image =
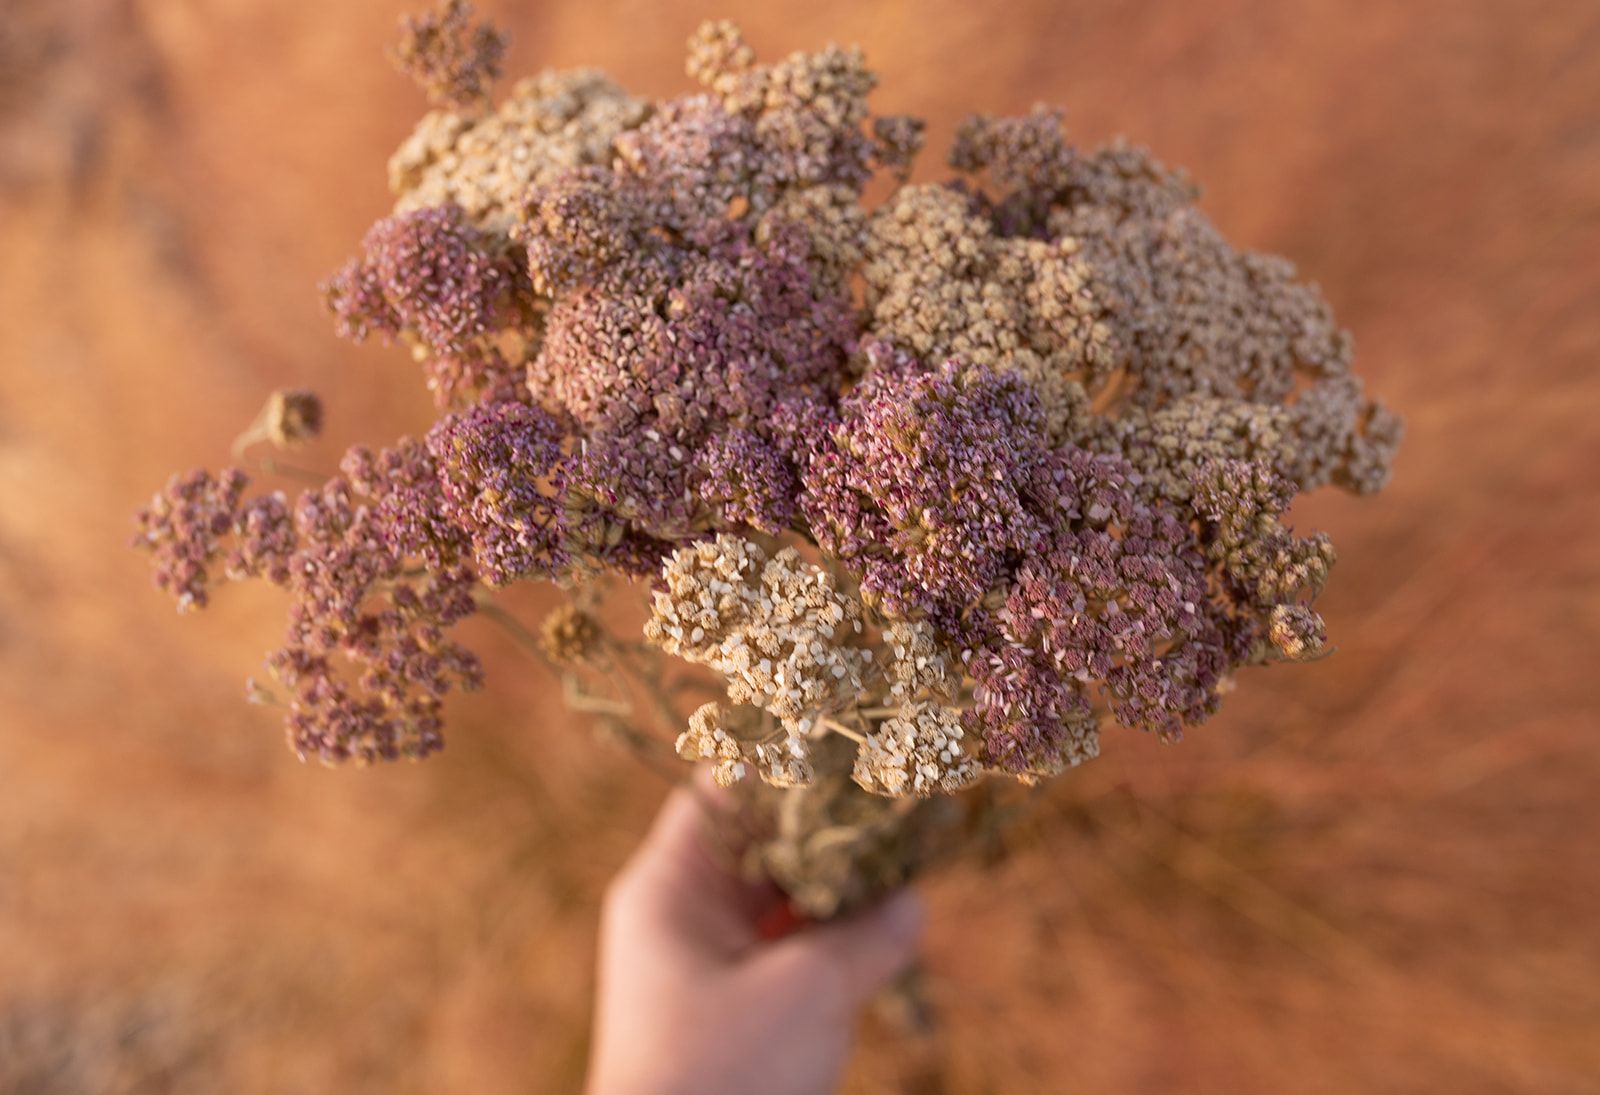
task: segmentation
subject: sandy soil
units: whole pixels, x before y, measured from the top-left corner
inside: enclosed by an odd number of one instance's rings
[[[1212,217],[1240,242],[1290,255],[1323,286],[1358,339],[1363,374],[1409,421],[1395,485],[1376,501],[1319,495],[1299,509],[1300,524],[1331,530],[1343,556],[1323,605],[1340,651],[1329,662],[1249,678],[1225,714],[1175,749],[1121,735],[1100,762],[1062,782],[999,863],[935,880],[929,953],[944,1032],[914,1068],[888,1032],[869,1027],[850,1080],[856,1091],[1575,1091],[1600,1085],[1600,869],[1597,865],[1600,581],[1600,11],[1586,2],[1349,4],[1348,0],[1029,3],[786,0],[723,6],[767,55],[832,39],[862,42],[883,72],[879,107],[928,115],[936,148],[962,111],[1060,102],[1085,143],[1123,131],[1196,172]],[[562,717],[551,681],[484,630],[495,687],[455,705],[451,748],[426,765],[347,773],[302,767],[283,748],[270,713],[240,705],[241,681],[276,637],[278,603],[260,590],[230,591],[210,613],[178,621],[124,544],[131,512],[172,469],[216,460],[271,387],[312,383],[327,395],[334,438],[378,442],[426,423],[428,404],[402,354],[336,344],[312,288],[386,208],[382,164],[421,106],[378,54],[396,18],[391,0],[314,4],[267,0],[7,0],[0,21],[0,1091],[565,1091],[580,1082],[597,895],[649,817],[662,789]],[[570,1],[488,5],[514,34],[511,69],[594,63],[653,94],[681,88],[680,51],[699,4]],[[305,458],[331,465],[333,441]]]

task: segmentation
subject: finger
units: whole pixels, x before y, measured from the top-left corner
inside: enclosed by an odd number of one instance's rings
[[[646,838],[612,887],[609,903],[618,916],[658,932],[689,949],[699,948],[714,957],[734,957],[757,941],[755,925],[761,913],[776,899],[772,887],[747,884],[737,875],[726,835],[732,806],[721,790],[705,786],[684,786],[670,794]]]
[[[745,885],[735,867],[740,844],[737,807],[728,791],[715,785],[704,771],[670,793],[630,864],[652,874],[679,878],[686,875],[714,887],[718,895],[730,893],[741,898],[752,888]],[[767,887],[761,887],[761,909],[772,899]]]
[[[675,787],[664,801],[644,839],[640,844],[630,865],[664,865],[673,869],[682,861],[696,863],[709,857],[711,843],[707,829],[716,823],[706,799],[707,790],[696,785],[687,784]]]
[[[833,994],[846,1007],[858,1007],[913,963],[920,943],[924,918],[921,902],[912,891],[900,891],[876,907],[851,918],[805,930],[771,945],[758,961],[763,973],[825,998]]]

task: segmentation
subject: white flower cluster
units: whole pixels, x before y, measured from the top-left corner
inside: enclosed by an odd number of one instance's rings
[[[671,654],[716,670],[727,678],[730,700],[767,710],[789,725],[841,708],[858,694],[872,654],[854,643],[861,630],[861,608],[854,599],[840,592],[827,572],[802,562],[796,550],[784,549],[769,559],[756,544],[727,534],[679,549],[668,561],[662,575],[667,589],[654,595],[652,619],[645,626],[646,638]]]
[[[608,163],[615,136],[638,125],[649,113],[648,103],[630,96],[594,69],[544,73],[519,81],[497,109],[478,117],[449,111],[435,111],[426,115],[388,162],[389,187],[397,196],[396,213],[454,202],[477,227],[499,234],[509,234],[529,186],[546,181],[574,165]]]
[[[739,782],[748,773],[744,746],[728,725],[728,713],[721,704],[714,702],[703,705],[690,715],[687,728],[676,740],[676,751],[684,760],[713,761],[712,778],[717,785],[727,787]]]
[[[937,703],[917,702],[904,705],[899,714],[884,721],[859,749],[853,771],[853,780],[867,791],[892,797],[924,797],[939,793],[953,793],[976,781],[982,770],[966,750],[958,711]]]
[[[781,737],[762,734],[760,713],[749,707],[730,707],[715,701],[701,706],[690,717],[686,731],[677,738],[676,751],[685,760],[713,762],[712,778],[720,786],[730,786],[741,781],[753,770],[766,782],[776,787],[795,787],[810,784],[814,778],[808,741],[804,734],[808,721],[784,727]]]
[[[896,621],[886,628],[884,634],[885,651],[890,655],[885,674],[889,684],[889,699],[902,705],[923,695],[950,698],[960,690],[961,674],[944,644],[940,642],[932,625],[919,621]]]

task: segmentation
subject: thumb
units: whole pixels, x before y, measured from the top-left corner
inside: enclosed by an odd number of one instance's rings
[[[757,962],[781,984],[786,983],[799,990],[823,994],[838,990],[846,1007],[858,1007],[913,963],[921,937],[924,917],[920,900],[910,890],[902,890],[873,908],[854,917],[801,931],[767,947]]]

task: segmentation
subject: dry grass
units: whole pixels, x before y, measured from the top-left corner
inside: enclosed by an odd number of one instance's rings
[[[1124,130],[1196,171],[1213,217],[1239,240],[1295,256],[1358,335],[1364,375],[1407,416],[1411,431],[1392,490],[1373,502],[1312,498],[1298,519],[1332,531],[1343,556],[1325,603],[1338,656],[1246,682],[1226,715],[1176,749],[1122,736],[1098,763],[1062,782],[992,864],[935,880],[930,957],[947,1032],[917,1076],[883,1031],[870,1031],[851,1081],[857,1090],[1582,1090],[1600,1083],[1600,962],[1595,650],[1600,646],[1600,319],[1600,17],[1585,3],[1349,5],[1332,0],[975,5],[783,1],[744,12],[751,40],[770,53],[833,38],[861,41],[883,69],[882,108],[930,114],[937,144],[964,107],[1011,111],[1055,99],[1086,141]],[[596,895],[649,816],[659,788],[561,717],[553,684],[485,628],[496,690],[456,705],[452,747],[426,766],[360,773],[302,769],[280,748],[268,715],[238,705],[238,682],[276,635],[271,596],[239,590],[202,618],[176,621],[122,545],[129,513],[170,469],[219,455],[271,386],[313,382],[328,395],[335,436],[377,441],[425,422],[425,401],[400,355],[336,346],[311,288],[384,208],[381,163],[418,106],[377,54],[394,25],[391,3],[11,1],[0,18],[0,970],[0,1091],[567,1091],[581,1076]],[[513,4],[511,69],[597,62],[647,92],[671,91],[697,4]]]

